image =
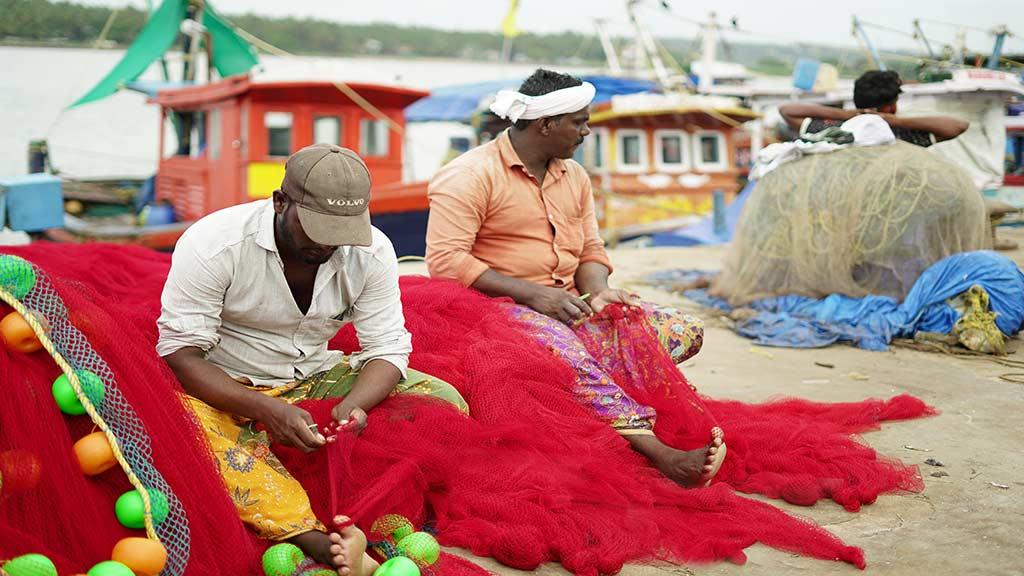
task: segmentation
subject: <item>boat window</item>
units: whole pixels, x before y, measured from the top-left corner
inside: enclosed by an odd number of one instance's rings
[[[1024,177],[1024,131],[1014,131],[1008,133],[1007,139],[1006,169],[1005,174],[1014,178]],[[1007,121],[1010,121],[1008,117]]]
[[[314,143],[323,143],[335,145],[341,145],[341,119],[336,116],[316,116],[313,122],[313,139]]]
[[[572,158],[573,160],[582,165],[585,165],[585,157],[586,153],[585,146],[581,145],[575,149]]]
[[[618,149],[618,167],[621,172],[642,172],[647,169],[648,159],[646,134],[643,130],[625,129],[617,131]]]
[[[292,151],[292,135],[293,117],[292,113],[284,112],[266,112],[264,115],[264,125],[267,131],[268,151],[268,156],[277,157],[287,157],[291,155]]]
[[[195,158],[200,157],[206,153],[206,113],[202,111],[174,110],[168,117],[172,122],[173,131],[177,139],[174,155]]]
[[[604,168],[607,163],[608,149],[608,128],[593,128],[591,133],[584,142],[585,153],[583,165],[590,170],[598,171]]]
[[[221,149],[222,127],[220,110],[216,108],[209,111],[208,118],[209,159],[214,160],[219,158]]]
[[[666,172],[682,172],[687,170],[689,166],[689,135],[681,130],[659,130],[655,132],[656,154],[656,165],[658,170]]]
[[[381,120],[363,119],[360,123],[360,151],[363,156],[387,156],[389,153],[389,128],[386,122]]]
[[[707,171],[721,171],[726,169],[726,161],[725,138],[721,133],[715,132],[703,132],[695,135],[696,158],[695,165],[696,168]]]

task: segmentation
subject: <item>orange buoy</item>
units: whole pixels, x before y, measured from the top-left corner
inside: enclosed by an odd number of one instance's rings
[[[42,348],[42,344],[28,323],[18,312],[14,311],[6,315],[0,322],[0,334],[6,347],[10,350],[25,353],[32,353]],[[47,324],[43,316],[37,313],[32,313],[35,318],[47,329]]]
[[[74,444],[73,448],[76,458],[83,473],[89,476],[94,476],[109,470],[117,464],[111,445],[103,432],[95,432],[83,437]]]
[[[165,567],[167,560],[167,552],[165,548],[160,542],[146,538],[134,537],[129,537],[121,540],[116,544],[111,554],[111,559],[121,563],[128,567],[138,576],[157,576]]]

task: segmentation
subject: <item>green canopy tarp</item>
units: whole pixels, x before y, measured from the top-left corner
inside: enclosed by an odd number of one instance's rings
[[[181,22],[185,19],[189,0],[164,0],[117,65],[95,86],[70,107],[75,107],[107,97],[115,93],[127,83],[136,79],[171,47],[177,37]],[[252,46],[237,34],[231,24],[215,12],[208,0],[204,5],[202,24],[206,27],[213,50],[213,65],[221,77],[246,73],[259,63]]]

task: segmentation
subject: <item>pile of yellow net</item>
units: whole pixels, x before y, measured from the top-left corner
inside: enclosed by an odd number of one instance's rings
[[[923,271],[938,260],[955,253],[989,248],[991,242],[983,199],[964,171],[926,149],[898,141],[892,145],[848,148],[827,154],[811,155],[780,167],[758,181],[742,213],[723,269],[711,291],[737,307],[762,298],[792,294],[818,298],[836,293],[858,298],[870,294],[887,295],[902,300]]]

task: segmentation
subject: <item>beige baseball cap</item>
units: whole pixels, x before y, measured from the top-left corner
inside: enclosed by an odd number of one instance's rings
[[[297,151],[287,161],[281,190],[297,204],[299,220],[307,236],[316,243],[328,246],[369,246],[372,242],[369,207],[371,181],[369,171],[363,160],[353,151],[336,145],[324,144],[315,144]]]

